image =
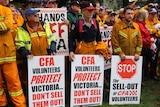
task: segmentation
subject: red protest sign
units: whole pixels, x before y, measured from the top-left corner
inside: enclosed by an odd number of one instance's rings
[[[124,61],[120,61],[122,62],[118,63],[118,74],[123,78],[131,78],[136,72],[136,63],[131,59],[127,59]]]

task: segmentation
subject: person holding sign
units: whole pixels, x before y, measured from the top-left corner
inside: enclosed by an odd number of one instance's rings
[[[74,53],[79,54],[95,54],[96,50],[95,51],[96,43],[97,42],[101,41],[101,37],[99,27],[98,27],[99,25],[97,21],[93,18],[92,17],[95,9],[91,3],[87,1],[83,1],[81,4],[82,13],[84,17],[76,21],[76,23],[71,25],[71,30],[68,37],[69,49],[69,60],[72,61],[74,60]],[[74,51],[75,41],[77,41],[76,49]]]
[[[56,37],[52,35],[52,33],[48,24],[40,21],[37,12],[38,14],[39,10],[35,10],[34,8],[31,8],[26,10],[25,15],[27,20],[23,25],[22,27],[18,28],[18,34],[16,38],[16,46],[17,50],[20,54],[23,57],[32,58],[34,56],[46,55],[50,54],[53,55],[56,53]]]
[[[2,73],[4,77],[7,85],[8,92],[12,101],[15,106],[16,107],[26,107],[26,100],[22,89],[21,84],[19,77],[16,61],[16,52],[14,43],[11,32],[12,27],[13,23],[13,16],[11,11],[10,8],[6,7],[8,5],[9,1],[10,0],[0,0],[0,37],[0,47],[1,51],[0,58],[0,69],[1,67],[0,76],[0,106],[2,107],[7,106],[7,100],[5,90],[4,91],[2,80],[3,82]]]
[[[124,59],[125,61],[126,55],[134,55],[134,57],[135,61],[139,60],[139,57],[141,53],[142,47],[142,38],[141,33],[139,27],[136,23],[132,21],[134,17],[134,9],[130,7],[126,7],[124,10],[124,19],[120,22],[115,24],[113,27],[112,33],[111,40],[112,45],[114,54],[118,54],[123,62]]]
[[[25,11],[26,22],[22,25],[24,26],[18,28],[18,34],[15,39],[16,43],[17,52],[22,56],[23,60],[23,65],[22,63],[23,68],[21,70],[23,71],[22,76],[23,81],[26,81],[27,75],[27,58],[33,58],[33,56],[51,55],[55,55],[56,51],[56,37],[52,35],[51,28],[50,30],[49,24],[45,23],[40,21],[37,12],[38,14],[39,10],[35,10],[34,8],[30,8]],[[25,86],[24,87],[25,89]]]

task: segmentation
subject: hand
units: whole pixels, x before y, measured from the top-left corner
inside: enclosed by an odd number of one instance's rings
[[[73,52],[70,52],[69,56],[69,60],[72,61],[74,61],[74,57],[75,59],[74,54]]]
[[[69,23],[69,20],[64,20],[64,23],[67,25],[69,25],[70,21]]]
[[[121,61],[124,61],[126,58],[125,54],[121,56]]]
[[[52,51],[51,55],[55,55],[57,53],[53,52]]]
[[[29,59],[34,57],[32,56],[34,55],[27,55],[27,59],[28,57]]]
[[[108,28],[106,27],[108,27],[105,23],[103,27],[106,29]]]
[[[134,59],[136,61],[140,60],[139,59],[139,55],[137,54],[135,54]]]

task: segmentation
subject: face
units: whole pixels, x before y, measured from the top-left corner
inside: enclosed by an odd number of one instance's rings
[[[89,10],[85,9],[81,12],[83,13],[83,17],[88,18],[88,19],[92,18],[93,14],[94,14],[94,10]]]
[[[99,12],[99,16],[102,17],[105,15],[105,9],[103,9],[101,10],[100,8]]]
[[[96,3],[96,8],[95,13],[97,13],[98,15],[100,8],[100,3]]]
[[[153,20],[156,16],[158,14],[154,13],[149,13],[149,14],[148,18]]]
[[[39,18],[37,13],[33,14],[29,14],[31,15],[27,16],[27,21],[32,22],[39,22]]]
[[[130,9],[127,9],[125,13],[124,12],[124,17],[127,22],[129,22],[133,20],[134,16],[134,11]]]
[[[17,10],[13,7],[10,7],[10,8],[12,12],[14,18],[17,14]]]
[[[110,19],[111,21],[115,21],[115,15],[110,15]]]
[[[0,4],[4,6],[7,6],[9,4],[9,0],[0,0]]]
[[[80,10],[80,6],[78,5],[75,5],[71,6],[72,10],[76,12],[79,12]]]
[[[56,2],[50,2],[48,5],[49,8],[58,8],[58,3]]]

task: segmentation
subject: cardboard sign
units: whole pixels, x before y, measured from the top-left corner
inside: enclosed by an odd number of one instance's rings
[[[64,56],[60,55],[61,56],[34,56],[33,58],[29,59],[28,60],[28,85],[29,107],[56,107],[65,106],[65,93],[64,78],[65,74],[64,73]]]
[[[103,56],[95,55],[75,55],[75,58],[71,65],[71,98],[70,107],[78,106],[83,105],[89,106],[98,105],[102,105],[103,97],[103,90],[104,72],[104,60]]]
[[[108,46],[112,53],[111,39],[112,30],[113,26],[108,26],[107,28],[101,27],[100,28],[101,37],[103,42],[105,42],[107,46]],[[111,60],[107,60],[109,61],[104,61],[104,70],[110,69],[111,67]]]
[[[110,87],[110,91],[109,104],[139,104],[140,102],[141,87],[142,65],[142,56],[138,61],[134,61],[134,56],[126,56],[126,57],[125,61],[121,61],[119,56],[114,56],[113,54],[112,59],[111,74]]]
[[[67,20],[67,9],[65,8],[53,8],[55,9],[51,8],[36,8],[41,11],[39,12],[38,13],[39,17],[41,21],[43,21],[47,23],[49,23],[51,30],[54,36],[55,35],[57,39],[57,54],[60,55],[67,55],[69,54],[68,43],[68,27],[64,22],[64,20]]]

